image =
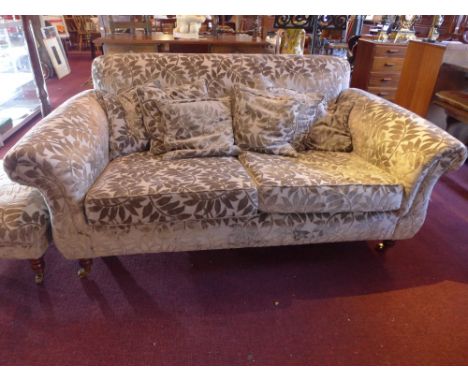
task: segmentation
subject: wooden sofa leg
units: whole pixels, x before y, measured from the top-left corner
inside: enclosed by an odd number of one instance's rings
[[[376,250],[380,252],[384,252],[387,249],[394,246],[396,242],[392,240],[383,240],[376,245]]]
[[[93,261],[92,259],[80,259],[79,262],[80,268],[78,271],[78,275],[81,279],[85,278],[90,274]]]
[[[31,267],[33,271],[35,274],[35,283],[39,285],[43,283],[44,277],[45,265],[44,258],[42,257],[38,259],[34,259],[30,260]]]

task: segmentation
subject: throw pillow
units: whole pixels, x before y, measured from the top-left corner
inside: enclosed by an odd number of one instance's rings
[[[136,88],[132,88],[118,94],[102,93],[101,97],[107,115],[109,127],[109,154],[111,160],[119,156],[146,150],[149,145],[149,137],[143,122]]]
[[[162,120],[161,131],[162,137],[162,145],[161,149],[165,151],[161,159],[175,159],[191,157],[224,156],[238,155],[240,151],[234,144],[231,111],[231,102],[229,96],[218,99],[183,100],[161,100],[156,103],[161,114]]]
[[[158,104],[162,100],[193,100],[207,98],[207,91],[205,81],[199,81],[194,83],[175,87],[171,87],[161,88],[154,85],[140,86],[137,90],[143,117],[143,121],[151,140],[150,147],[150,152],[157,155],[167,152],[164,145],[164,126]]]
[[[353,100],[349,98],[340,96],[335,102],[330,104],[325,115],[314,124],[311,128],[308,136],[306,139],[306,147],[309,149],[324,151],[333,151],[348,152],[352,151],[352,142],[351,133],[348,126],[348,122],[349,116],[355,104]]]
[[[264,91],[235,85],[233,89],[234,99],[233,115],[234,121],[234,129],[236,142],[241,149],[256,151],[266,153],[290,156],[298,156],[292,144],[295,140],[295,134],[297,130],[302,130],[305,118],[300,115],[305,103],[305,95],[292,94],[286,89],[275,91]],[[296,141],[301,142],[299,133]]]
[[[272,95],[280,97],[288,97],[295,98],[300,104],[295,120],[293,139],[291,144],[296,151],[306,151],[306,142],[311,126],[325,114],[325,100],[322,94],[313,92],[309,93],[301,93],[291,89],[270,87],[267,91]]]

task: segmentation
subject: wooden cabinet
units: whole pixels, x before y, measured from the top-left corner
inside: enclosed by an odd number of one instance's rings
[[[361,39],[358,43],[354,68],[351,82],[351,86],[365,90],[389,100],[394,101],[406,52],[407,44],[397,44]]]
[[[433,96],[436,83],[443,60],[446,47],[445,45],[436,43],[430,43],[419,41],[410,41],[408,50],[402,71],[401,79],[396,96],[396,103],[418,114],[424,118],[427,114],[430,103]]]

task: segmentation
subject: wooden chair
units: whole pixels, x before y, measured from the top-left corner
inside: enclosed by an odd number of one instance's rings
[[[122,33],[129,33],[132,35],[136,35],[136,29],[143,29],[147,35],[151,33],[151,25],[149,16],[137,16],[133,15],[127,17],[130,18],[126,21],[114,21],[113,16],[109,16],[109,26],[111,34]]]
[[[95,29],[94,24],[91,20],[90,16],[72,16],[72,19],[75,26],[74,31],[75,33],[76,31],[78,48],[81,52],[83,45],[86,47],[91,47],[91,35],[97,32]]]

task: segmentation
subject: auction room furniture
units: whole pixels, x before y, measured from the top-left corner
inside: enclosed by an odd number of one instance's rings
[[[459,43],[431,43],[419,41],[410,41],[402,70],[401,76],[395,100],[396,103],[414,112],[423,117],[426,116],[435,91],[441,68],[444,63],[467,73],[468,73],[468,45]],[[463,86],[463,79],[460,85]]]
[[[5,169],[11,179],[25,185],[38,188],[45,198],[50,211],[55,246],[67,259],[81,259],[81,277],[89,273],[91,259],[104,256],[230,248],[288,245],[349,241],[409,239],[416,234],[424,222],[432,189],[441,175],[462,165],[467,156],[466,146],[428,121],[386,100],[359,89],[348,89],[350,70],[348,61],[332,56],[306,55],[302,56],[254,54],[147,54],[105,54],[95,59],[92,69],[94,88],[74,96],[41,121],[8,152],[4,160]],[[254,93],[266,88],[272,91],[311,93],[337,108],[334,114],[352,140],[352,151],[328,151],[306,150],[290,156],[244,151],[237,156],[187,157],[183,159],[164,159],[149,152],[147,144],[137,147],[131,146],[136,140],[122,140],[124,153],[114,152],[110,161],[108,112],[122,124],[124,116],[118,109],[103,109],[103,100],[147,91],[137,86],[151,83],[159,92],[179,86],[194,86],[194,81],[204,84],[207,100],[229,97],[235,84],[254,88],[246,91]],[[132,133],[147,139],[149,131],[141,123]],[[143,116],[136,103],[131,115],[134,122]],[[257,122],[244,125],[258,127]]]
[[[247,35],[237,35],[221,34],[217,37],[207,36],[201,36],[197,39],[182,39],[174,38],[173,35],[157,33],[151,36],[132,36],[118,35],[101,37],[93,41],[97,47],[102,47],[104,54],[114,53],[135,52],[158,52],[162,51],[171,52],[223,53],[274,53],[274,46],[263,39],[259,38],[253,38]]]
[[[149,16],[138,16],[134,15],[126,16],[117,16],[121,18],[124,17],[128,19],[125,21],[115,20],[113,15],[108,16],[110,33],[113,34],[124,33],[128,33],[135,36],[138,29],[142,30],[146,34],[151,34],[151,25]]]
[[[468,91],[446,90],[435,93],[435,102],[434,103],[444,109],[447,116],[446,129],[448,132],[451,126],[454,122],[462,122],[468,125]]]
[[[48,209],[42,196],[38,190],[34,188],[17,184],[9,179],[3,169],[3,161],[0,161],[0,259],[12,259],[29,260],[32,268],[35,274],[35,280],[37,284],[42,283],[44,274],[44,264],[43,255],[47,249],[49,244],[50,233],[49,216]]]
[[[354,68],[350,87],[354,87],[369,91],[370,93],[375,94],[388,100],[394,101],[407,48],[407,44],[398,44],[374,41],[361,38],[358,42],[354,60]]]

